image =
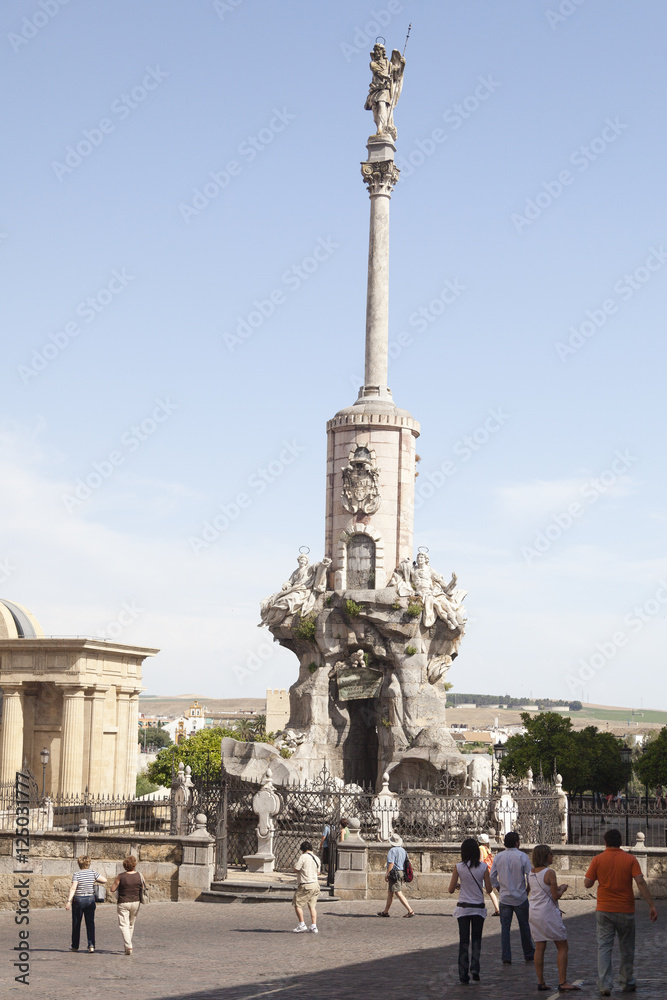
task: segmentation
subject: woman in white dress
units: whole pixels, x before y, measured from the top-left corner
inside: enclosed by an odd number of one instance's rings
[[[580,987],[570,984],[567,980],[568,947],[567,934],[560,911],[559,902],[568,887],[567,883],[558,886],[555,872],[549,866],[553,861],[553,854],[549,845],[537,845],[532,852],[532,868],[528,878],[530,893],[529,921],[531,933],[535,944],[535,964],[539,991],[547,991],[551,988],[544,983],[544,958],[547,941],[553,941],[557,948],[557,965],[559,976],[559,992],[579,991]]]

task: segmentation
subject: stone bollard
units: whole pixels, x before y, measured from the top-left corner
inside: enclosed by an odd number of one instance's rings
[[[257,852],[253,855],[244,855],[244,860],[250,872],[259,873],[269,873],[275,870],[275,858],[273,852],[273,840],[276,827],[274,817],[280,813],[282,806],[282,799],[275,790],[272,780],[272,772],[269,766],[262,782],[262,788],[253,796],[253,810],[258,817],[258,825],[256,829],[258,844]]]
[[[360,822],[358,818],[353,817],[348,820],[349,837],[338,846],[338,866],[335,874],[334,885],[334,894],[343,899],[366,899],[368,895],[368,847],[360,833]]]
[[[79,822],[79,828],[74,837],[74,858],[88,854],[89,839],[88,818],[82,817]]]
[[[178,872],[178,900],[194,900],[198,898],[203,890],[209,889],[213,877],[214,867],[214,848],[215,838],[210,835],[207,830],[207,818],[205,814],[198,814],[195,819],[195,829],[193,833],[181,839],[183,854],[183,859]]]

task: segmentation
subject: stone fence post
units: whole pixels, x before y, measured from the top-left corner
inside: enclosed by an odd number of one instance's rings
[[[275,857],[273,853],[273,842],[276,825],[274,818],[281,812],[283,802],[280,796],[275,790],[272,780],[272,771],[268,766],[260,789],[253,797],[253,810],[258,817],[258,824],[256,831],[258,844],[257,851],[254,855],[245,855],[244,860],[250,872],[259,873],[269,873],[275,870]]]
[[[191,805],[193,783],[191,777],[191,767],[179,762],[178,770],[171,784],[171,808],[170,835],[187,836],[189,827],[189,812]]]
[[[208,890],[213,879],[214,869],[214,848],[215,838],[210,835],[207,830],[207,818],[205,814],[198,814],[195,820],[196,828],[192,834],[181,838],[183,857],[178,873],[178,899],[196,900],[203,890]]]
[[[373,799],[371,809],[373,815],[378,823],[379,840],[383,842],[394,843],[397,839],[393,831],[393,821],[400,815],[400,798],[389,790],[389,775],[386,771],[383,775],[383,783],[381,791]]]
[[[558,809],[560,828],[560,844],[567,844],[568,840],[568,818],[569,806],[567,794],[564,792],[562,784],[563,780],[561,775],[557,773],[555,783],[556,793],[558,800]]]
[[[642,831],[638,831],[636,835],[636,842],[629,852],[636,856],[645,879],[648,875],[648,851],[645,846],[645,835]]]
[[[368,895],[368,846],[360,833],[360,822],[359,818],[351,817],[348,822],[349,836],[338,848],[338,867],[335,874],[334,885],[334,893],[342,899],[366,899]]]

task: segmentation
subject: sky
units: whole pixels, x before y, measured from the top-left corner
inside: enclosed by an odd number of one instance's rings
[[[662,0],[378,0],[377,4],[294,0],[112,0],[9,0],[0,11],[2,126],[0,249],[3,311],[0,380],[0,594],[31,609],[48,635],[97,635],[161,650],[143,666],[146,693],[258,698],[297,679],[297,659],[257,628],[259,602],[288,579],[303,544],[317,561],[324,555],[325,422],[355,399],[362,380],[369,202],[359,169],[373,117],[363,109],[370,79],[369,52],[378,35],[401,51],[411,22],[403,91],[395,115],[401,176],[391,201],[390,384],[395,401],[421,422],[414,544],[429,546],[431,565],[467,590],[468,630],[449,676],[455,690],[570,699],[638,707],[667,707],[666,637],[665,294],[667,279],[664,64],[667,11]]]

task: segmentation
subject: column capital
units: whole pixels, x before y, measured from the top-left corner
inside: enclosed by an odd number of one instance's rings
[[[0,686],[5,696],[11,695],[22,694],[25,690],[25,684],[21,681],[15,682],[1,681]]]
[[[80,682],[73,681],[71,682],[56,682],[54,685],[62,691],[64,696],[71,697],[84,697],[84,691],[85,685]]]
[[[382,195],[390,198],[394,187],[399,179],[400,171],[392,160],[364,161],[361,165],[362,180],[367,184],[370,197]]]

